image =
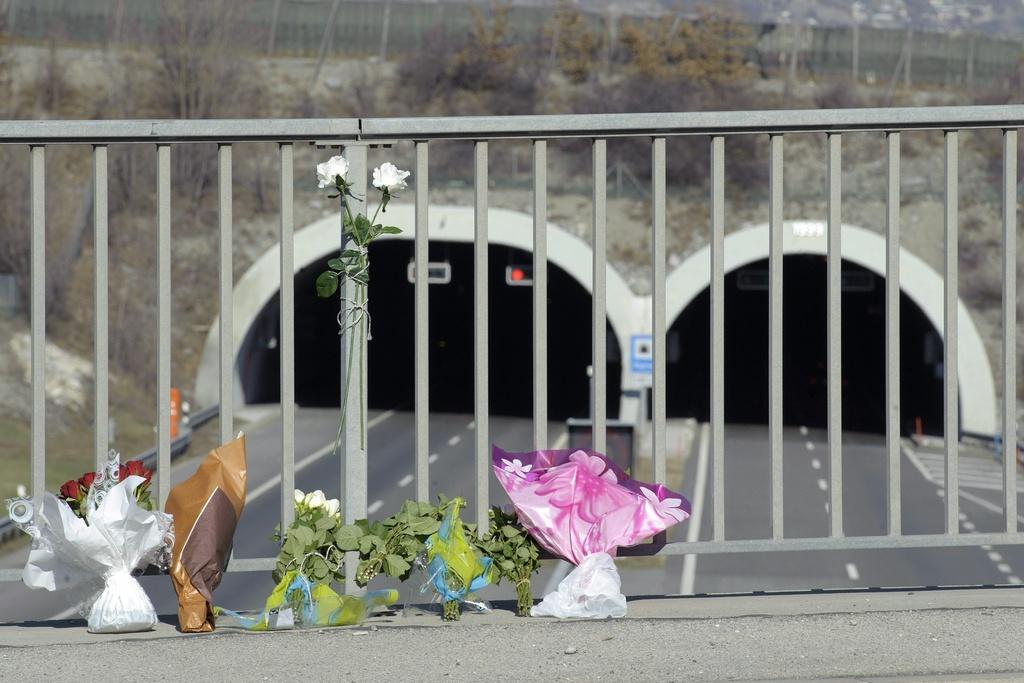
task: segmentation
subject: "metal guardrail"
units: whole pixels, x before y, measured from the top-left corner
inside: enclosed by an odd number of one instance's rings
[[[215,405],[203,409],[189,416],[188,422],[183,423],[181,434],[171,441],[171,460],[185,453],[191,442],[193,431],[216,417],[219,413],[219,406]],[[0,545],[18,534],[18,529],[7,516],[0,517]],[[154,447],[126,460],[141,460],[146,467],[154,470],[157,466],[157,448]]]
[[[1018,128],[1024,126],[1024,105],[849,110],[325,120],[213,121],[0,122],[0,144],[28,144],[31,150],[32,489],[42,491],[45,470],[44,319],[45,149],[49,144],[92,143],[94,155],[97,409],[95,424],[106,425],[107,145],[125,143],[155,144],[157,154],[157,396],[166,398],[170,389],[170,334],[171,154],[174,144],[204,142],[218,145],[220,368],[221,439],[233,436],[232,253],[232,142],[277,141],[280,165],[280,333],[282,488],[294,488],[295,406],[293,148],[299,141],[345,148],[354,196],[366,197],[368,145],[407,143],[415,147],[415,269],[425,272],[428,258],[428,154],[433,139],[467,139],[474,145],[475,481],[477,523],[486,524],[490,472],[488,406],[488,146],[491,139],[529,139],[533,153],[533,414],[535,447],[547,447],[547,143],[554,138],[585,138],[591,140],[593,179],[591,240],[593,245],[592,414],[595,449],[605,450],[607,431],[605,317],[607,139],[625,137],[649,140],[651,155],[651,229],[653,377],[651,414],[653,479],[666,480],[666,139],[675,136],[707,137],[710,162],[711,384],[712,539],[707,541],[667,544],[664,538],[621,552],[635,555],[1020,544],[1024,537],[1017,529],[1017,493],[1013,459],[1006,459],[1003,474],[1004,532],[959,535],[957,438],[945,440],[944,534],[904,535],[901,530],[899,300],[900,178],[901,132],[911,130],[942,130],[945,149],[944,432],[959,436],[957,369],[958,142],[960,130],[999,129],[1003,139],[1003,396],[1016,397],[1016,237]],[[829,534],[819,538],[787,538],[783,525],[782,374],[783,179],[785,135],[791,133],[824,133],[827,138],[827,222]],[[771,535],[764,539],[730,540],[726,537],[724,443],[725,139],[742,135],[769,136],[769,397]],[[841,157],[844,132],[874,131],[886,140],[886,471],[888,527],[884,535],[846,537],[843,528],[841,369]],[[415,496],[428,497],[428,292],[425,278],[415,282]],[[349,401],[342,440],[344,516],[354,520],[367,516],[367,454],[359,433],[367,392],[363,386],[361,402]],[[169,406],[158,400],[157,487],[161,506],[168,495],[171,450]],[[1005,449],[1016,450],[1014,401],[1003,402]],[[274,558],[235,559],[231,570],[263,570],[273,566]],[[291,496],[281,496],[281,521],[285,527],[294,519]],[[354,590],[356,555],[348,554],[346,590]],[[103,458],[101,435],[97,429],[97,459]],[[354,292],[346,288],[341,301],[355,301]],[[338,242],[323,249],[341,248],[343,235],[339,224]],[[354,200],[350,209],[362,212],[364,201]],[[365,364],[365,348],[351,350]],[[343,374],[349,349],[341,346]]]

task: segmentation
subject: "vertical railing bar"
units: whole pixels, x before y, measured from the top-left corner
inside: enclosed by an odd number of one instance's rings
[[[428,141],[416,141],[415,146],[416,155],[415,164],[415,279],[414,289],[415,307],[415,424],[416,435],[414,476],[417,501],[429,501],[429,348],[429,236]]]
[[[533,397],[534,445],[537,450],[548,448],[547,353],[547,155],[547,140],[533,140],[533,175],[534,179],[533,202],[534,223],[533,246],[533,372],[534,376]]]
[[[341,386],[343,392],[349,379],[346,375],[350,337],[354,336],[352,378],[344,418],[344,432],[342,436],[344,519],[353,521],[367,518],[367,451],[360,417],[366,414],[366,389],[368,380],[365,343],[368,322],[364,316],[341,337]],[[349,163],[349,179],[352,195],[346,200],[352,216],[366,212],[367,168],[367,148],[365,144],[354,143],[345,146],[345,154]],[[345,588],[347,595],[362,592],[355,582],[359,557],[358,552],[346,552],[345,563]],[[357,297],[356,284],[347,277],[342,285],[343,319],[352,320],[349,312]],[[342,236],[342,248],[348,247]]]
[[[157,301],[158,320],[157,365],[157,449],[158,499],[159,509],[163,508],[171,487],[170,464],[170,402],[171,380],[171,187],[170,169],[171,153],[170,145],[161,144],[157,146],[157,282],[158,286]]]
[[[31,480],[32,496],[41,496],[45,490],[46,455],[45,450],[45,355],[46,333],[45,226],[45,146],[30,146],[30,222],[31,300],[30,304],[31,324],[31,382],[32,404],[31,431]]]
[[[666,417],[665,394],[666,286],[666,138],[657,137],[652,140],[652,212],[653,220],[652,253],[652,395],[651,403],[652,417],[652,465],[654,482],[666,482]]]
[[[827,173],[828,195],[828,246],[827,250],[828,310],[828,433],[830,464],[830,533],[832,537],[843,537],[842,476],[842,341],[841,291],[842,257],[841,243],[842,159],[842,134],[828,134],[828,164]]]
[[[592,144],[593,184],[592,245],[592,358],[591,403],[590,409],[592,422],[593,448],[599,452],[606,453],[607,384],[606,281],[606,183],[606,150],[607,144],[605,139],[595,139]]]
[[[488,226],[488,141],[482,140],[474,142],[474,214],[474,345],[475,391],[474,418],[475,428],[477,523],[478,533],[485,534],[488,527],[490,465],[489,418],[488,300],[489,296]]]
[[[282,458],[281,463],[281,528],[286,529],[293,521],[295,512],[293,494],[295,487],[294,461],[295,457],[295,441],[294,318],[295,314],[294,273],[294,148],[292,143],[280,143],[279,148],[280,180],[280,207],[279,228],[280,250],[280,295],[279,300],[280,332],[280,391],[282,428],[281,437]],[[230,269],[227,274],[229,281],[228,298],[225,305],[223,279],[225,275],[222,270],[222,310],[227,310],[230,317]],[[229,358],[229,372],[233,373],[233,359]],[[223,243],[224,235],[222,229],[222,260],[225,247]],[[226,247],[230,259],[231,246],[230,242]],[[222,344],[231,339],[222,337]],[[227,184],[230,188],[230,171]],[[222,431],[224,417],[222,413]]]
[[[1018,132],[1015,128],[1003,131],[1003,241],[1003,376],[1003,447],[1004,509],[1006,532],[1012,533],[1017,531],[1017,489],[1016,374],[1017,370],[1016,355],[1016,278],[1017,187]]]
[[[108,267],[108,150],[106,145],[96,145],[93,149],[94,173],[94,326],[94,453],[97,470],[106,462],[109,445],[109,403]]]
[[[222,143],[218,148],[219,242],[219,399],[220,441],[225,444],[233,438],[234,351],[233,328],[233,261],[232,257],[233,239],[232,190],[232,145]]]
[[[783,538],[783,443],[782,425],[783,407],[783,362],[782,353],[783,331],[783,215],[783,135],[770,135],[770,197],[769,202],[770,224],[769,247],[769,309],[769,324],[770,328],[769,349],[770,374],[769,381],[769,429],[771,469],[771,524],[773,539]]]
[[[711,269],[711,373],[710,377],[711,409],[711,442],[713,489],[713,539],[722,542],[725,537],[724,440],[724,298],[725,281],[724,254],[724,213],[725,209],[724,190],[725,185],[724,170],[725,137],[716,135],[711,141],[711,236],[710,247]]]
[[[945,131],[945,206],[944,217],[945,239],[944,308],[944,404],[945,472],[946,534],[957,534],[959,530],[958,449],[959,441],[957,341],[958,265],[958,130]]]
[[[886,307],[885,325],[886,381],[886,448],[888,456],[887,496],[888,500],[888,534],[897,536],[901,534],[901,480],[900,409],[900,177],[900,131],[886,133],[887,152],[886,239]]]

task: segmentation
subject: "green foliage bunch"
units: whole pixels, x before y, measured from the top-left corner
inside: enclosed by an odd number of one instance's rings
[[[498,582],[504,578],[515,584],[517,596],[517,615],[522,616],[529,616],[533,601],[531,586],[531,576],[539,570],[540,562],[539,549],[532,537],[519,521],[517,515],[504,512],[501,508],[494,506],[489,511],[489,528],[487,534],[475,543],[481,551],[492,559],[498,572]]]
[[[444,512],[449,502],[445,496],[439,496],[439,502],[436,506],[428,502],[405,501],[398,513],[379,521],[358,520],[341,528],[336,535],[340,549],[344,551],[359,551],[361,560],[357,568],[356,583],[363,587],[380,573],[403,581],[409,578],[416,555],[423,551],[427,538],[438,531]]]

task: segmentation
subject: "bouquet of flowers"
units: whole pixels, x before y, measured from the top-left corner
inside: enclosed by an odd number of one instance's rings
[[[344,580],[344,555],[338,540],[348,540],[340,513],[340,500],[327,498],[321,490],[306,493],[294,490],[295,520],[285,532],[273,576],[276,586],[267,599],[263,611],[256,614],[246,614],[218,607],[214,609],[218,626],[237,627],[255,631],[359,624],[375,606],[390,605],[398,600],[398,592],[394,590],[371,591],[360,597],[341,595],[331,587],[331,582]],[[279,528],[271,540],[282,541]]]
[[[508,513],[498,507],[492,507],[489,511],[489,527],[486,535],[476,541],[476,545],[485,555],[493,560],[497,575],[496,584],[502,579],[507,579],[515,585],[517,597],[517,616],[529,616],[533,601],[531,586],[531,578],[540,568],[539,549],[533,539],[514,514]]]
[[[66,482],[60,487],[58,495],[79,518],[86,519],[85,509],[85,502],[95,481],[98,473],[88,472],[78,479],[73,479]],[[118,480],[123,481],[129,476],[137,476],[145,480],[134,489],[135,500],[140,507],[146,510],[154,510],[150,492],[153,471],[144,466],[141,460],[131,460],[119,466],[118,475]]]
[[[309,578],[316,584],[329,584],[333,581],[344,581],[344,556],[335,539],[335,531],[342,526],[339,499],[328,499],[320,489],[309,493],[296,489],[294,493],[295,509],[295,520],[286,531],[273,576],[275,582],[279,582],[291,571]],[[271,539],[280,542],[282,538],[279,529]]]
[[[568,449],[509,454],[495,446],[492,452],[492,469],[514,505],[518,518],[537,542],[553,554],[578,565],[542,603],[532,608],[531,615],[572,616],[625,616],[626,607],[613,557],[618,547],[635,545],[689,517],[691,507],[684,497],[661,484],[648,484],[634,480],[604,455],[588,450]]]
[[[432,588],[443,603],[443,618],[447,621],[459,620],[461,611],[461,603],[467,601],[470,595],[493,582],[495,572],[492,559],[484,556],[466,537],[466,531],[459,515],[461,507],[466,503],[462,498],[456,497],[451,501],[439,529],[427,539],[425,546],[425,562],[428,579],[422,590]]]
[[[122,470],[117,452],[111,452],[108,464],[86,481],[85,494],[67,485],[60,498],[48,492],[34,499],[17,498],[7,501],[11,520],[32,537],[32,548],[23,572],[23,581],[29,587],[50,590],[73,589],[77,591],[80,611],[87,618],[89,631],[98,633],[143,631],[152,629],[158,621],[152,603],[132,573],[151,564],[165,567],[173,544],[173,519],[165,513],[145,509],[138,504],[138,489],[148,484],[148,478]],[[76,510],[70,507],[68,499],[76,501]]]

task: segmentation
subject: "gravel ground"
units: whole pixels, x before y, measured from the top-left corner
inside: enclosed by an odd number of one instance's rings
[[[173,637],[97,642],[86,644],[0,648],[0,667],[4,680],[135,680],[139,678],[193,680],[344,680],[456,681],[503,680],[542,681],[755,680],[899,677],[923,677],[911,680],[990,680],[1024,679],[1024,655],[1017,636],[1024,623],[1024,608],[992,608],[698,619],[628,619],[602,622],[571,622],[468,615],[458,624],[444,625],[402,626],[400,617],[378,619],[370,626],[316,631],[249,634],[221,631],[211,636]]]

